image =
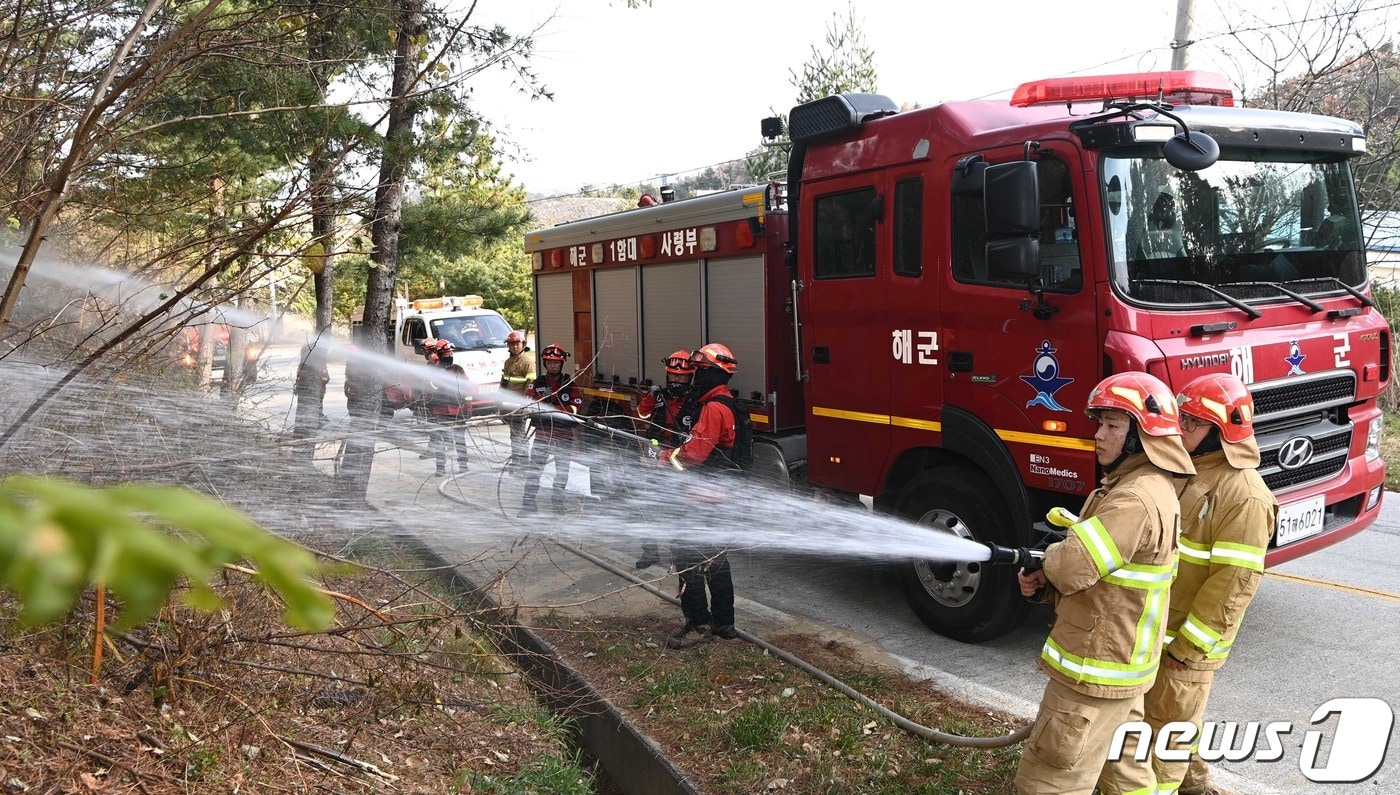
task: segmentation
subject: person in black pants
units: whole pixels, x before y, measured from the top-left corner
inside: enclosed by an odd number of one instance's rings
[[[727,346],[711,343],[694,351],[689,360],[695,367],[690,393],[698,406],[696,412],[682,407],[679,415],[696,417],[688,439],[676,448],[663,451],[657,458],[661,467],[693,475],[687,482],[686,495],[690,515],[705,515],[707,506],[712,506],[711,518],[723,515],[721,507],[727,496],[726,479],[742,474],[740,445],[751,444],[751,432],[748,439],[740,439],[736,409],[728,384],[738,365]],[[710,641],[717,636],[728,640],[739,636],[735,627],[734,592],[726,548],[704,538],[723,528],[699,527],[690,537],[679,539],[672,546],[674,561],[680,580],[680,598],[686,623],[667,639],[667,647],[679,649]]]

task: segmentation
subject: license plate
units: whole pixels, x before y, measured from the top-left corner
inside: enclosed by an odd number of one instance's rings
[[[1323,530],[1325,515],[1324,496],[1318,496],[1307,500],[1280,506],[1275,540],[1276,546],[1280,547],[1298,540],[1317,534]]]

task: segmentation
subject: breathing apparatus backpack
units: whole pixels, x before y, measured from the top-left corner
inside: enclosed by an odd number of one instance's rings
[[[730,463],[735,466],[746,476],[753,468],[753,444],[754,432],[749,412],[741,408],[731,394],[726,394],[711,399],[729,408],[735,420],[735,441],[732,450],[725,454]]]

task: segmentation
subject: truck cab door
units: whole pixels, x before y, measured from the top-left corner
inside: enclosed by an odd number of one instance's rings
[[[1096,478],[1092,438],[1094,428],[1082,410],[1101,369],[1090,253],[1098,245],[1091,234],[1080,236],[1075,209],[1087,194],[1074,147],[1062,146],[1034,160],[1034,181],[1038,189],[1039,227],[1024,230],[1025,239],[1037,245],[1018,248],[1014,274],[1007,270],[1003,242],[1020,243],[991,230],[983,193],[956,176],[952,179],[951,267],[947,271],[943,306],[946,323],[944,346],[947,359],[946,405],[964,410],[991,428],[1007,447],[1027,487],[1082,495],[1092,489]],[[1022,149],[987,154],[990,162],[1008,163],[1024,159]],[[1064,505],[1077,505],[1077,499],[1067,499]],[[949,171],[959,168],[950,160]]]
[[[886,319],[889,271],[887,248],[887,192],[883,174],[863,174],[820,181],[804,186],[801,245],[808,247],[808,255],[799,257],[801,338],[808,426],[808,468],[813,481],[856,493],[875,493],[889,448],[890,333]]]

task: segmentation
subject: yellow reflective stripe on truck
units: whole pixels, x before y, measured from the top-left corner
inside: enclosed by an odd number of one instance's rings
[[[933,432],[941,432],[941,421],[845,410],[826,407],[813,407],[812,412],[814,416],[883,425],[889,425]],[[1000,429],[993,429],[998,437],[1007,442],[1085,451],[1092,451],[1094,447],[1093,439],[1088,440],[1050,435]]]

